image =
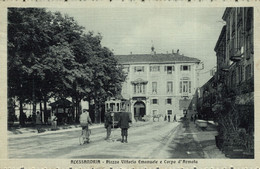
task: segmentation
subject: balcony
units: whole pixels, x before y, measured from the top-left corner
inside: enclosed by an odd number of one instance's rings
[[[234,51],[234,53],[230,58],[230,60],[234,62],[238,62],[242,60],[243,58],[243,54],[244,54],[242,50],[238,49],[237,49],[235,53]]]
[[[181,98],[186,99],[190,98],[189,97],[189,95],[186,91],[185,93],[181,93]]]
[[[221,71],[225,72],[229,72],[229,67],[227,66],[224,67],[223,68],[222,66]]]

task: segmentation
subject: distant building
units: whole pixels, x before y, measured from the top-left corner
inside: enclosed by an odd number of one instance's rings
[[[165,54],[157,54],[152,50],[152,54],[141,54],[119,55],[116,56],[120,64],[124,65],[124,70],[127,74],[127,78],[124,84],[123,83],[122,94],[123,98],[131,100],[131,109],[134,120],[141,120],[146,115],[154,116],[155,115],[160,115],[167,118],[170,117],[172,121],[174,115],[181,117],[187,110],[198,85],[197,76],[197,70],[201,60],[181,55],[179,53]]]
[[[216,75],[215,75],[210,79],[202,86],[196,91],[195,97],[197,101],[197,104],[196,104],[199,117],[199,118],[203,119],[207,119],[207,120],[215,118],[214,117],[214,113],[212,112],[212,108],[213,106],[216,102],[216,94],[217,96],[216,89]]]

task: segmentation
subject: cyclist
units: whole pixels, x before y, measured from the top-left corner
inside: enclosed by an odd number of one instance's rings
[[[86,110],[88,109],[83,109],[83,111],[81,115],[80,116],[80,124],[82,127],[82,129],[83,135],[85,139],[84,143],[87,142],[85,143],[89,143],[90,130],[89,129],[89,123],[90,125],[92,124],[89,114],[90,113]]]

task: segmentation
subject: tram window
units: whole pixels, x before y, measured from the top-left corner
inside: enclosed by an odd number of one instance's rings
[[[115,111],[115,103],[110,103],[110,108],[113,110],[111,111]]]
[[[118,102],[117,105],[117,111],[120,111],[120,107]]]
[[[108,110],[109,109],[108,102],[106,105],[106,110]]]

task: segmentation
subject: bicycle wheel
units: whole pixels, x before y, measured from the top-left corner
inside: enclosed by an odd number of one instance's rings
[[[82,134],[79,138],[79,141],[80,145],[83,145],[85,141],[85,139],[83,135]]]

